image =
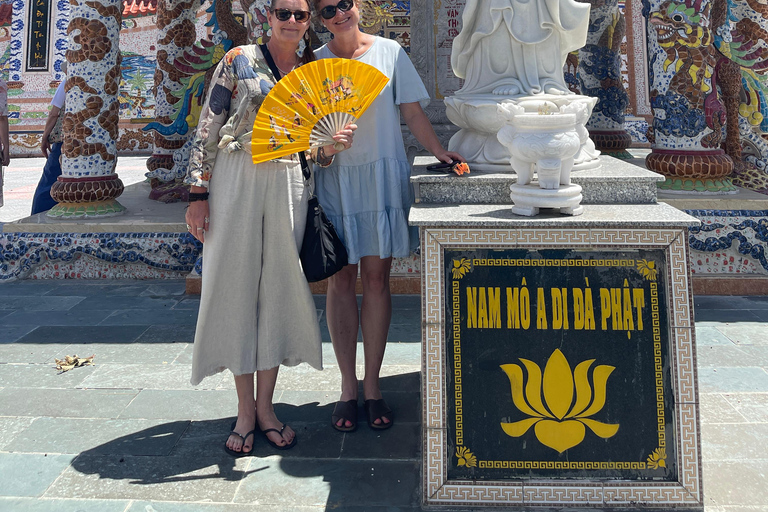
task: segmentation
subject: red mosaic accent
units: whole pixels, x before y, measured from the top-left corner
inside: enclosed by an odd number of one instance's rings
[[[598,150],[611,152],[624,150],[631,146],[632,142],[631,136],[625,130],[621,130],[617,131],[590,131],[590,136]]]
[[[157,14],[156,13],[157,9],[157,0],[124,0],[123,3],[124,8],[122,14],[123,18],[133,18]]]
[[[707,180],[705,179],[718,180],[730,175],[733,169],[733,161],[722,150],[701,152],[691,152],[667,151],[654,149],[646,158],[646,167],[651,170],[670,178],[685,178]]]
[[[124,189],[124,185],[117,175],[107,176],[81,178],[69,178],[59,177],[57,181],[53,185],[51,189],[51,195],[53,199],[60,203],[84,203],[105,201],[110,199],[114,199],[120,196]]]

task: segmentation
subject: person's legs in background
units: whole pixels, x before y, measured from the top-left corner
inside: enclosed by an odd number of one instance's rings
[[[49,155],[40,180],[34,194],[31,215],[47,211],[54,207],[57,203],[50,195],[51,186],[55,183],[62,172],[60,162],[62,143],[52,143]]]

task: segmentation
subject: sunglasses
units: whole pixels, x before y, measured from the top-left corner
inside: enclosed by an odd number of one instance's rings
[[[329,20],[335,17],[337,12],[337,9],[344,12],[349,11],[354,5],[352,0],[341,0],[335,5],[330,5],[320,9],[320,14],[324,19]]]
[[[294,10],[279,8],[272,11],[277,19],[280,21],[287,21],[293,16],[296,22],[304,22],[308,20],[310,16],[310,12],[302,10]],[[347,1],[349,0],[342,0]]]

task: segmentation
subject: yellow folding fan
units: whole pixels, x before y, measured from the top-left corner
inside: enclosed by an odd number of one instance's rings
[[[376,98],[390,79],[373,66],[352,59],[321,59],[301,66],[283,77],[271,90],[260,107],[254,123],[251,143],[252,155],[254,164],[263,162],[293,153],[334,143],[332,137],[337,131],[354,122]]]

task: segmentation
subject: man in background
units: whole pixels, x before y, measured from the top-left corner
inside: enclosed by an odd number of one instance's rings
[[[63,138],[62,131],[62,123],[64,111],[66,93],[65,89],[66,77],[59,85],[51,102],[52,107],[48,116],[42,137],[41,148],[43,154],[47,159],[42,176],[35,191],[32,206],[32,215],[49,210],[58,203],[50,195],[51,188],[61,174],[61,165],[60,161]],[[66,76],[66,62],[62,62],[61,70]]]

